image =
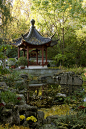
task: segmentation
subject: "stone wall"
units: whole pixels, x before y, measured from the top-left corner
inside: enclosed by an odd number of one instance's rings
[[[46,68],[48,69],[25,69],[21,70],[23,69],[19,69],[17,70],[23,72],[21,73],[26,72],[33,76],[39,76],[43,75],[50,76],[51,74],[51,76],[55,74],[53,73],[57,73],[61,71],[62,70],[56,69],[50,69]]]

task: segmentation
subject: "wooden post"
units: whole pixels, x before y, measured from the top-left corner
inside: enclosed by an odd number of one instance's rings
[[[42,46],[42,66],[44,66],[44,46]]]
[[[29,46],[27,46],[27,55],[28,67],[29,65]]]
[[[23,57],[25,57],[25,50],[23,50]]]
[[[45,53],[46,51],[46,65],[47,63],[47,47]]]
[[[18,47],[18,58],[20,58],[20,47]]]

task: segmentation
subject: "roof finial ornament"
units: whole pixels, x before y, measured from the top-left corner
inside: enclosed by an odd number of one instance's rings
[[[33,18],[31,21],[32,27],[33,25],[34,27],[35,21]]]

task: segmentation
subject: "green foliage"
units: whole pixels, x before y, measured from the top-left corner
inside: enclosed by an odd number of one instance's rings
[[[7,77],[6,84],[11,87],[23,89],[24,87],[24,85],[21,85],[21,86],[15,83],[15,81],[21,81],[22,79],[20,76],[22,73],[22,71],[17,71],[12,69],[10,74],[7,75]],[[29,79],[31,79],[31,75],[29,73],[25,72],[23,72],[23,74],[25,74],[29,76]]]
[[[81,74],[83,81],[86,81],[86,75],[84,75],[84,73]]]
[[[21,57],[17,60],[19,61],[17,62],[19,66],[21,65],[22,66],[26,66],[28,63],[26,57]]]
[[[76,65],[72,68],[70,68],[64,69],[69,72],[70,71],[76,73],[74,74],[82,75],[80,74],[84,73],[84,68],[82,67],[77,67]]]
[[[15,93],[14,93],[10,91],[4,91],[6,92],[2,92],[0,93],[1,99],[1,101],[4,101],[7,105],[7,103],[12,102],[14,104],[16,104],[18,101]]]
[[[14,87],[20,91],[21,90],[25,89],[26,87],[26,86],[22,81],[21,79],[20,82],[15,83]]]
[[[1,65],[0,67],[0,74],[4,75],[5,74],[9,74],[10,72],[10,70],[6,68],[3,68]]]
[[[66,127],[66,129],[70,128],[73,129],[78,129],[85,128],[86,126],[86,114],[81,111],[78,112],[73,115],[72,114],[64,116],[60,116],[59,119],[56,119],[52,122],[55,123],[58,128],[62,127],[60,128]]]
[[[0,12],[2,16],[1,18],[2,20],[2,25],[6,25],[8,20],[8,18],[9,20],[11,15],[10,12],[10,5],[12,3],[7,1],[7,2],[4,0],[4,1],[0,0],[0,10],[1,8]]]
[[[6,57],[6,53],[5,53],[7,49],[8,49],[12,47],[11,45],[3,44],[0,46],[0,58],[3,62],[3,66],[2,64],[4,70],[6,67],[6,60],[5,62]]]
[[[75,90],[72,95],[70,95],[66,97],[64,102],[67,104],[76,104],[77,105],[83,101],[85,96],[85,91],[81,88],[83,87],[79,87],[79,89]]]
[[[7,61],[9,66],[15,65],[16,63],[16,59],[14,58],[9,58],[8,61]]]
[[[60,62],[60,67],[61,65],[61,63],[66,60],[66,55],[61,54],[57,54],[54,58],[54,59],[56,62],[56,63]]]
[[[59,54],[55,56],[55,60],[59,61],[62,60],[64,61],[66,58],[66,56],[61,54]]]
[[[86,49],[85,39],[86,41],[86,36],[85,29],[86,19],[84,19],[86,14],[85,7],[85,2],[83,1],[65,0],[67,1],[62,0],[58,1],[54,0],[54,2],[50,0],[47,3],[47,0],[46,1],[38,0],[36,1],[32,0],[32,6],[33,10],[32,11],[36,13],[35,15],[40,17],[40,19],[37,23],[38,26],[43,34],[45,34],[45,36],[50,36],[54,33],[56,32],[54,39],[55,40],[59,38],[59,40],[56,48],[58,49],[49,48],[48,57],[51,58],[56,56],[59,54],[63,54],[63,56],[66,56],[65,60],[63,65],[66,66],[73,66],[74,64],[81,65],[85,66],[86,64],[85,56],[86,50],[84,51],[85,47]],[[82,18],[83,20],[84,18],[83,23],[82,22]],[[83,7],[82,5],[84,5],[84,9]],[[84,46],[84,50],[83,48]],[[56,49],[56,53],[55,51]]]
[[[17,50],[18,52],[17,48],[13,47],[6,50],[6,56],[9,58],[14,58],[18,56],[18,53]]]
[[[62,55],[67,57],[66,58],[63,64],[65,66],[72,66],[75,64],[77,64],[79,66],[86,66],[86,42],[85,44],[86,38],[86,4],[85,0],[77,0],[79,1],[71,0],[53,0],[55,1],[47,0],[33,0],[24,2],[23,0],[16,0],[14,3],[12,9],[11,7],[11,3],[13,3],[9,1],[9,2],[4,1],[3,3],[1,0],[1,6],[0,4],[1,10],[1,14],[3,13],[1,28],[0,41],[1,44],[5,44],[9,43],[9,39],[11,42],[11,39],[18,38],[22,35],[20,34],[25,34],[28,30],[28,26],[30,26],[31,15],[32,16],[33,15],[34,20],[35,18],[37,28],[40,29],[40,33],[44,36],[47,37],[51,37],[56,31],[56,33],[54,36],[53,40],[55,40],[59,39],[58,44],[51,48],[48,48],[48,57],[49,59],[54,57],[58,55],[59,54],[64,54]],[[16,49],[14,52],[9,49],[6,55],[10,57],[14,57],[17,56]],[[11,12],[13,16],[12,18],[11,16]],[[41,20],[36,20],[39,19]]]
[[[12,47],[13,46],[6,44],[4,44],[0,46],[0,51],[3,51]]]
[[[6,81],[7,85],[11,86],[9,87],[14,87],[15,85],[15,80],[19,80],[19,75],[22,73],[19,71],[11,70],[11,73],[7,76],[7,80]]]
[[[13,46],[9,45],[5,44],[6,45],[2,44],[4,45],[0,45],[0,59],[5,59],[6,58],[6,54],[5,56],[3,52],[8,49],[12,47]]]

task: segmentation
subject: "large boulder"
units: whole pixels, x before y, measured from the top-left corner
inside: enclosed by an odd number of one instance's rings
[[[66,94],[58,93],[57,92],[56,97],[61,97],[65,98],[66,96]]]
[[[55,73],[54,80],[55,78],[57,83],[58,81],[60,85],[76,85],[81,86],[83,84],[83,80],[82,80],[81,76],[76,75],[74,72],[62,72],[64,73],[56,74]]]
[[[9,89],[9,85],[8,87],[7,84],[4,82],[0,82],[0,91],[7,91]]]
[[[15,88],[19,90],[23,90],[23,89],[27,88],[27,84],[25,80],[23,79],[16,81],[15,84]]]
[[[22,74],[18,76],[22,77],[20,78],[27,80],[28,79],[28,75],[26,74]]]
[[[56,103],[57,104],[59,102],[64,102],[65,97],[66,99],[66,94],[59,93],[58,92],[55,96],[53,103],[55,104]]]
[[[49,116],[45,119],[47,119],[47,123],[50,124],[52,122],[53,122],[54,119],[58,119],[60,117],[57,115],[51,115],[53,116]]]
[[[12,113],[13,117],[13,124],[18,125],[20,125],[20,116],[19,118],[20,113],[19,115],[18,105],[15,105],[13,111],[13,115]]]
[[[11,126],[12,125],[13,121],[12,109],[6,109],[4,108],[1,113],[1,122],[4,124],[8,124],[8,122]]]
[[[18,109],[20,114],[22,115],[23,114],[27,115],[25,116],[27,117],[32,116],[30,115],[37,117],[37,107],[28,105],[26,104],[22,105],[18,105]]]
[[[14,125],[12,124],[19,125],[20,123],[20,119],[19,115],[18,106],[17,105],[15,106],[13,107],[15,108],[11,109],[4,108],[1,113],[1,122],[4,124]]]
[[[54,80],[52,76],[40,76],[38,79],[38,81],[42,83],[46,83],[50,84],[54,83]]]
[[[7,87],[6,83],[4,82],[0,82],[0,87]]]

